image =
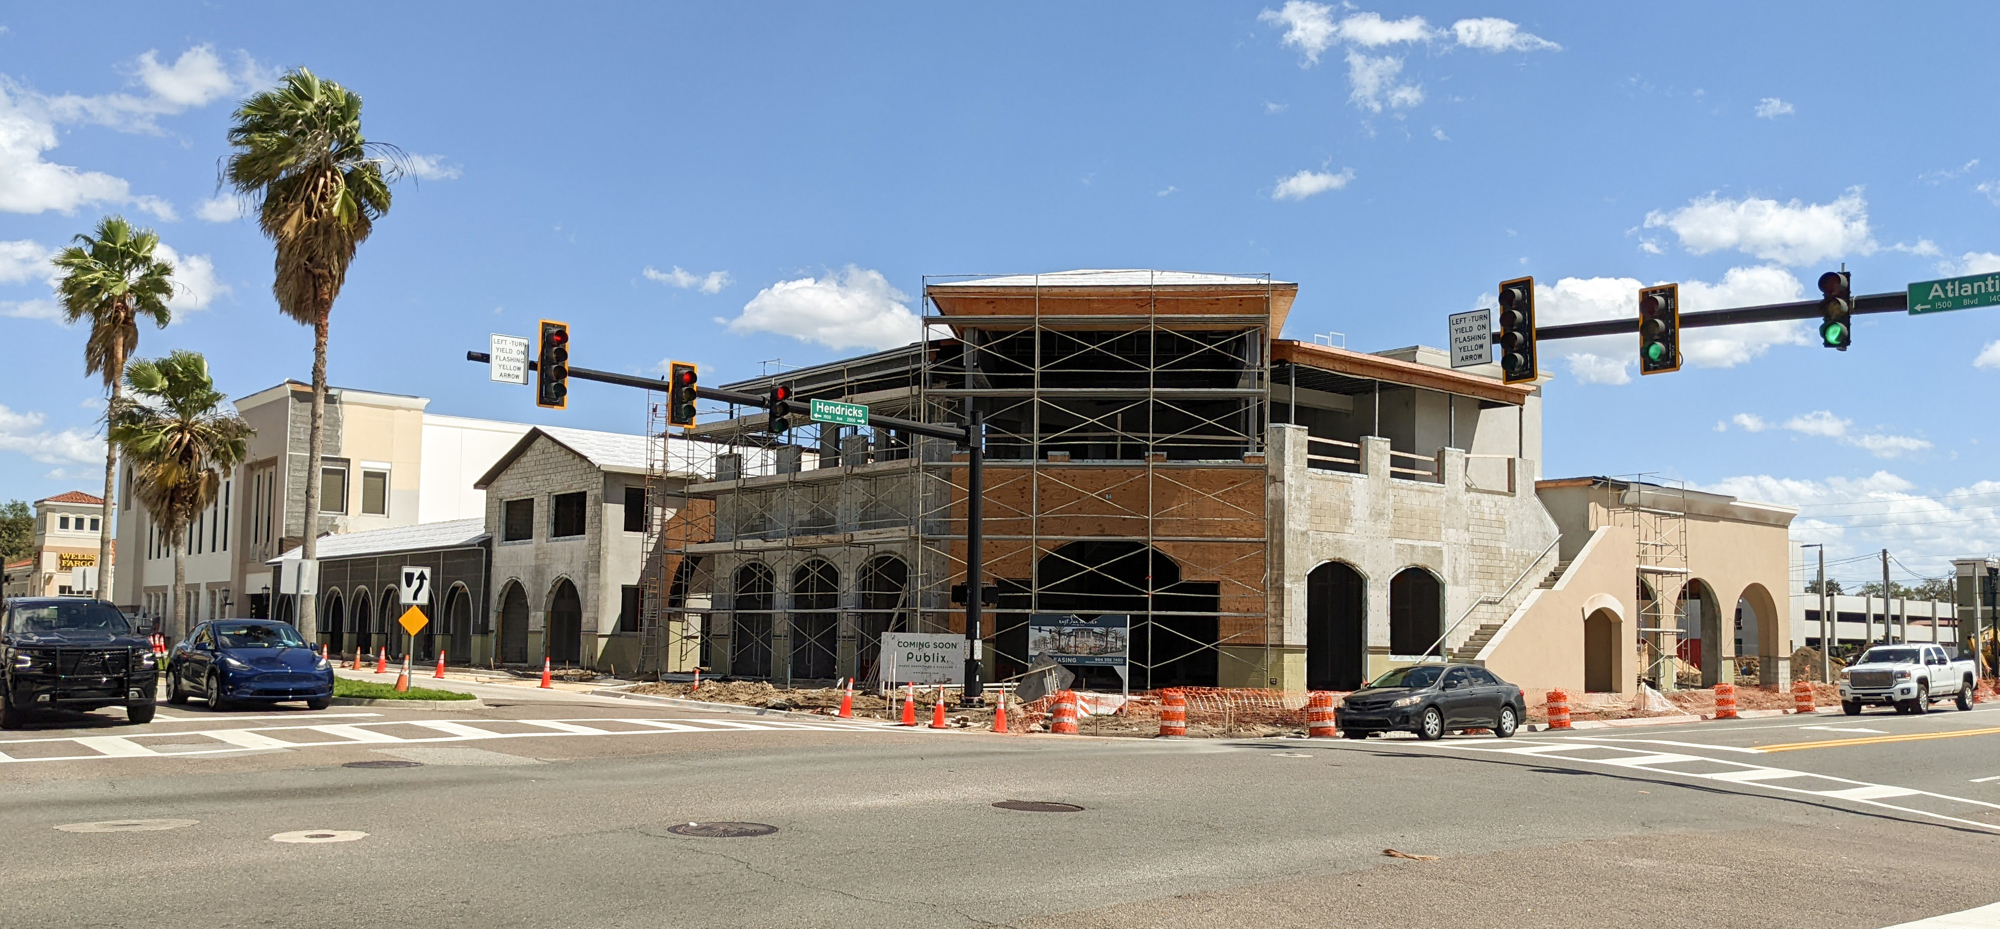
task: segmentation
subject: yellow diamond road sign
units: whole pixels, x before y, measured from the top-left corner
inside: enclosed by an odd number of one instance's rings
[[[410,636],[414,636],[427,626],[429,620],[419,607],[412,606],[402,614],[398,621]]]

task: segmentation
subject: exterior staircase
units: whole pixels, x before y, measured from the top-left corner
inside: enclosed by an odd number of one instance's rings
[[[1506,624],[1506,616],[1496,621],[1479,626],[1465,642],[1451,652],[1450,657],[1453,662],[1472,663]],[[1539,585],[1539,589],[1550,589],[1554,587],[1571,565],[1571,561],[1560,561]]]

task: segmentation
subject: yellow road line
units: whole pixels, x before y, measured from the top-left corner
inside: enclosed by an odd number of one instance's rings
[[[1845,747],[1985,735],[2000,734],[2000,727],[1936,733],[1924,733],[1827,740],[1783,744],[1759,747],[1758,752],[1780,752],[1833,747]]]

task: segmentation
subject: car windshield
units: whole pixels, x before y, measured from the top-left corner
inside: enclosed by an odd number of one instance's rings
[[[8,629],[13,633],[42,634],[86,632],[114,635],[131,634],[131,626],[123,614],[109,604],[86,600],[18,605],[8,611]]]
[[[1370,683],[1370,687],[1398,687],[1421,688],[1428,687],[1436,683],[1444,668],[1433,666],[1415,666],[1398,669],[1389,672]]]
[[[1862,655],[1859,663],[1915,663],[1921,660],[1918,650],[1914,648],[1902,647],[1885,648],[1879,647],[1870,649]]]
[[[216,625],[215,633],[222,648],[260,648],[305,647],[305,642],[291,626],[279,624],[244,623],[221,623]]]

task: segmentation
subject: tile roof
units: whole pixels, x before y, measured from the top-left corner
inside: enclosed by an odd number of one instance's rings
[[[71,491],[35,501],[37,504],[50,503],[101,505],[104,503],[103,498],[80,491]]]
[[[465,546],[475,543],[486,536],[483,516],[465,519],[443,521],[325,536],[318,540],[316,557],[322,560],[356,556]],[[295,548],[266,563],[274,564],[281,560],[299,558],[302,548]]]

